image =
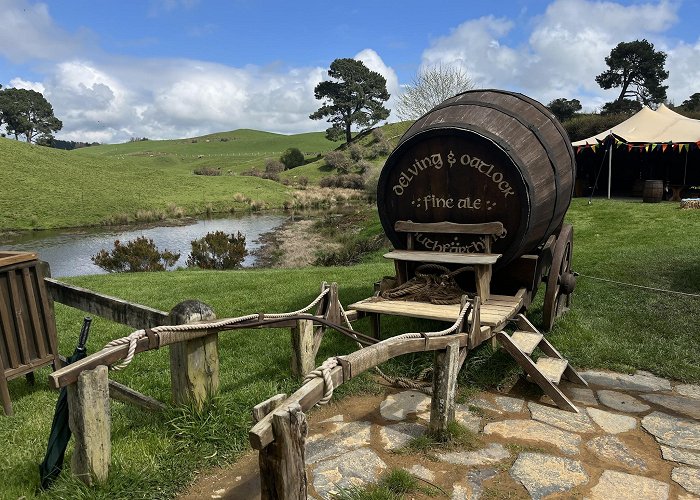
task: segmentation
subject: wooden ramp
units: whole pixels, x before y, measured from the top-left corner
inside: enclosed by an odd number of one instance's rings
[[[562,377],[572,382],[587,386],[587,382],[570,366],[568,362],[552,345],[522,314],[516,319],[520,329],[509,335],[502,331],[496,333],[497,340],[525,371],[529,380],[538,384],[547,395],[562,409],[578,413],[578,408],[557,388]],[[534,362],[530,356],[537,347],[545,354]]]

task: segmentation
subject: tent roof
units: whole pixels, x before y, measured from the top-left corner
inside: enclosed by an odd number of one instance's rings
[[[606,131],[583,140],[572,142],[574,146],[590,144],[595,144],[599,141],[604,141],[606,137],[612,134],[629,143],[660,143],[664,142],[685,143],[695,143],[700,141],[700,121],[685,117],[671,110],[662,104],[656,111],[646,107],[623,122]]]

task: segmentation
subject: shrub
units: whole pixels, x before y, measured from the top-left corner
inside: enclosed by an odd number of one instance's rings
[[[349,158],[345,156],[342,152],[338,151],[332,151],[327,153],[324,158],[327,165],[337,170],[339,174],[348,174],[351,164]]]
[[[356,174],[342,174],[340,175],[324,177],[319,182],[319,187],[327,187],[346,188],[360,190],[365,188],[365,181],[362,175]]]
[[[349,154],[351,159],[357,162],[358,161],[362,159],[364,154],[364,148],[360,145],[355,143],[351,145],[348,149]]]
[[[392,151],[392,147],[390,143],[386,140],[382,140],[373,145],[372,149],[372,153],[376,157],[389,155]]]
[[[245,235],[239,232],[229,235],[222,231],[218,231],[208,233],[202,238],[191,241],[192,250],[187,259],[187,267],[197,267],[203,269],[214,269],[218,270],[239,268],[244,258],[248,253],[245,247],[246,246]]]
[[[274,172],[269,172],[265,171],[267,172],[262,173],[261,178],[275,181],[279,182],[280,178],[278,173]]]
[[[280,161],[273,159],[267,159],[265,163],[265,172],[270,173],[279,173],[285,170],[285,164]]]
[[[91,261],[107,272],[134,272],[163,271],[175,265],[181,255],[165,250],[159,251],[152,239],[142,236],[123,245],[118,239],[114,243],[114,249],[110,252],[104,249],[99,251],[96,255],[92,256]]]
[[[297,148],[289,148],[284,151],[280,158],[281,163],[285,165],[287,169],[291,169],[300,166],[304,164],[304,156],[302,152]]]
[[[360,160],[355,164],[355,168],[360,175],[364,175],[371,171],[373,167],[372,163],[366,160]]]
[[[306,187],[309,183],[309,181],[308,177],[304,176],[302,176],[297,179],[297,183],[302,187]]]
[[[385,139],[385,135],[383,129],[379,128],[376,128],[372,130],[372,135],[375,143],[376,142],[383,142]]]
[[[204,166],[205,167],[200,167],[194,170],[194,174],[196,175],[215,176],[220,176],[221,174],[221,170],[220,168],[216,168]]]

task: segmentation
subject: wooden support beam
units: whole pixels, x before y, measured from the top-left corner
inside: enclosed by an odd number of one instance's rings
[[[297,320],[295,326],[291,328],[291,343],[292,347],[291,368],[292,375],[303,378],[315,368],[314,328],[314,324],[313,320]]]
[[[447,345],[444,350],[435,351],[434,358],[432,399],[429,426],[429,433],[442,441],[446,437],[448,424],[454,420],[455,412],[455,398],[457,383],[457,377],[459,366],[460,350],[459,341],[453,341]]]
[[[218,392],[219,380],[218,331],[204,336],[170,345],[170,366],[173,400],[176,405],[188,404],[193,403],[198,409],[202,408],[206,400]],[[187,300],[176,305],[170,312],[169,321],[171,325],[187,324],[216,319],[213,309],[208,305],[196,300]]]
[[[162,311],[124,300],[58,281],[47,277],[44,281],[49,292],[54,301],[104,318],[114,322],[130,326],[135,329],[150,328],[168,323],[168,314]]]
[[[287,394],[282,393],[271,397],[255,406],[252,410],[253,421],[257,423],[280,406],[284,401],[287,397]]]
[[[259,452],[260,477],[261,481],[261,500],[307,500],[307,479],[305,467],[305,443],[308,432],[308,426],[306,417],[298,403],[283,409],[275,411],[272,415],[272,425],[275,438],[273,442]]]
[[[75,440],[75,447],[72,455],[71,472],[87,485],[106,482],[108,475],[111,458],[111,420],[108,383],[108,371],[106,366],[100,366],[92,370],[82,371],[76,383],[68,386],[69,425]]]
[[[162,411],[167,408],[165,404],[149,396],[143,394],[127,386],[113,380],[109,380],[109,394],[110,398],[124,403],[133,405],[149,411]]]

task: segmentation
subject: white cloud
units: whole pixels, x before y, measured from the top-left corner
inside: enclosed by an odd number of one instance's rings
[[[668,1],[624,6],[613,2],[581,0],[555,0],[547,8],[544,14],[532,19],[530,36],[525,44],[510,47],[505,41],[507,36],[515,27],[512,20],[490,16],[464,22],[448,35],[437,39],[422,54],[423,65],[446,64],[458,64],[464,67],[479,87],[492,87],[523,92],[545,103],[559,97],[577,98],[590,110],[616,97],[615,91],[602,91],[595,81],[595,76],[605,70],[605,58],[617,43],[642,38],[663,40],[662,36],[677,20],[679,5]],[[669,51],[669,71],[671,57]]]
[[[326,72],[320,68],[296,68],[248,66],[240,68],[193,60],[153,60],[123,59],[100,62],[76,59],[57,64],[44,82],[46,96],[65,126],[58,136],[65,139],[110,142],[124,141],[135,136],[156,139],[193,136],[240,128],[250,128],[282,133],[324,129],[326,124],[312,121],[307,117],[320,105],[313,97],[313,89]]]
[[[74,34],[69,33],[55,25],[50,15],[48,6],[43,3],[30,4],[27,0],[0,0],[0,56],[4,57],[13,62],[23,62],[34,59],[45,60],[53,60],[75,53],[84,47],[89,34],[85,32]]]
[[[43,94],[45,93],[45,89],[44,85],[40,82],[35,82],[24,80],[20,78],[15,78],[11,80],[9,87],[21,89],[32,90]]]

